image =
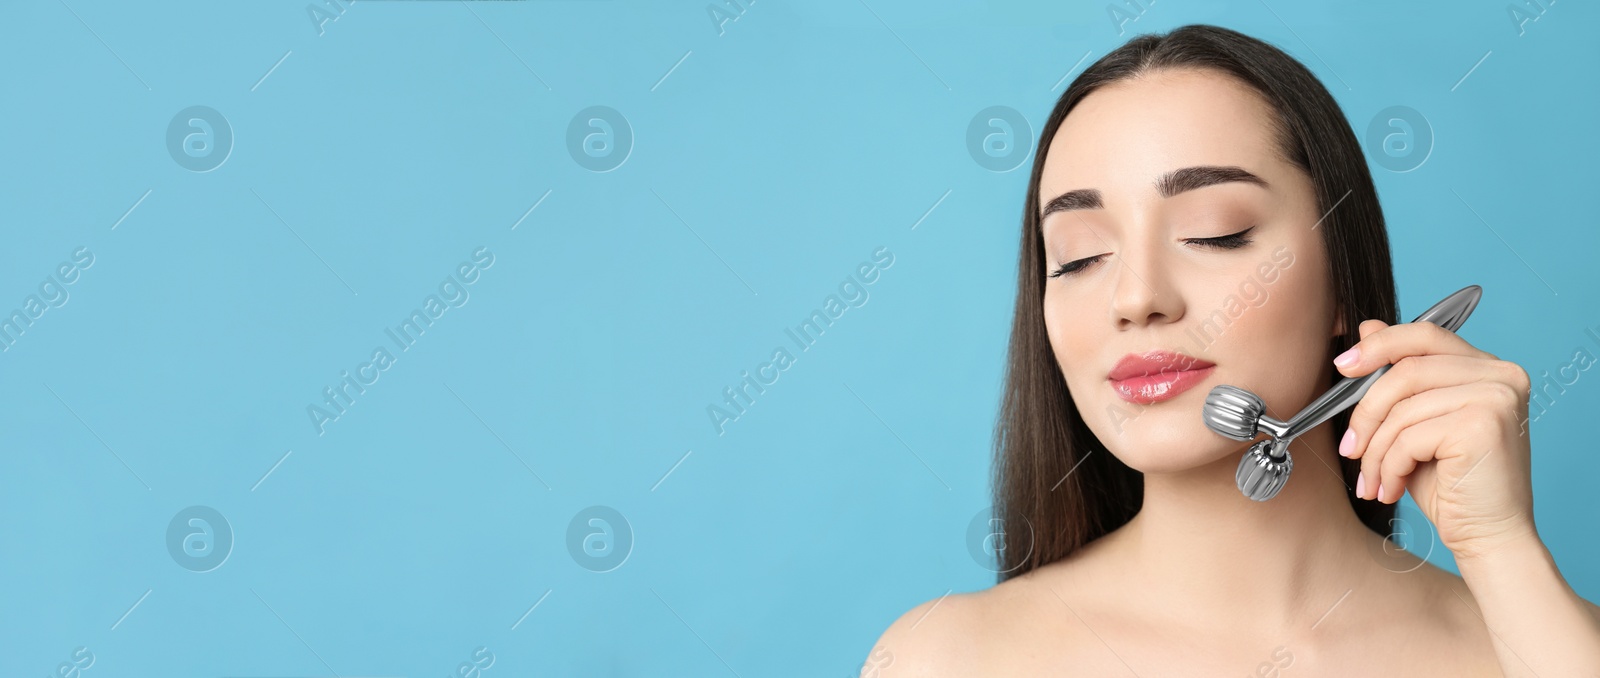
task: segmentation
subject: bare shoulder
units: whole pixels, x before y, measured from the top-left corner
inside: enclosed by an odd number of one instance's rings
[[[864,678],[922,678],[981,675],[1040,667],[1073,658],[1093,640],[1080,624],[1069,623],[1074,617],[1064,602],[1043,579],[1032,574],[1014,578],[987,589],[966,593],[951,593],[918,604],[893,622],[874,645],[859,674]],[[1035,654],[1041,648],[1048,648],[1049,656]]]
[[[1391,579],[1405,586],[1415,596],[1408,611],[1397,610],[1396,614],[1410,615],[1410,622],[1417,631],[1410,642],[1417,647],[1455,648],[1452,658],[1457,675],[1473,675],[1480,667],[1496,665],[1491,633],[1484,621],[1475,595],[1460,575],[1424,561],[1414,570],[1392,572]],[[1396,601],[1407,600],[1402,593],[1394,593]]]
[[[1574,594],[1583,604],[1584,609],[1600,623],[1600,606],[1578,594],[1574,590]]]
[[[1391,570],[1409,576],[1413,570],[1421,574],[1424,580],[1430,584],[1438,603],[1452,603],[1452,597],[1460,601],[1461,607],[1471,611],[1471,615],[1479,624],[1468,624],[1475,628],[1481,624],[1482,620],[1476,597],[1461,575],[1438,567],[1430,563],[1407,554],[1417,565],[1401,570]],[[1600,621],[1600,605],[1573,592],[1586,611]]]
[[[1384,596],[1403,606],[1395,609],[1419,616],[1413,623],[1429,622],[1444,633],[1457,635],[1485,631],[1477,611],[1477,602],[1470,589],[1460,575],[1407,552],[1401,552],[1403,559],[1390,560],[1382,572],[1383,578],[1379,583],[1388,589]]]
[[[860,674],[863,678],[885,676],[925,678],[960,675],[971,667],[972,659],[967,656],[973,639],[964,637],[975,629],[972,608],[982,593],[951,593],[915,606],[898,617],[884,632],[874,645],[863,666]]]

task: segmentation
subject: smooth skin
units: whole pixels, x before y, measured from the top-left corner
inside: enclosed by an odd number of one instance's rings
[[[930,599],[897,618],[870,650],[860,675],[881,678],[984,675],[1189,676],[1600,676],[1600,610],[1571,591],[1533,527],[1526,418],[1529,377],[1520,369],[1433,325],[1361,323],[1356,362],[1336,367],[1325,347],[1343,328],[1331,285],[1315,196],[1307,175],[1279,156],[1268,127],[1270,108],[1251,88],[1215,71],[1176,68],[1113,84],[1090,94],[1069,115],[1047,149],[1038,208],[1071,189],[1099,189],[1101,201],[1048,215],[1042,224],[1047,273],[1079,261],[1077,272],[1047,279],[1043,312],[1059,368],[1087,425],[1109,452],[1145,475],[1145,503],[1130,522],[1061,560],[987,589]],[[1206,393],[1217,384],[1235,384],[1261,395],[1273,417],[1285,419],[1312,401],[1336,375],[1358,376],[1393,363],[1352,412],[1350,454],[1362,459],[1363,495],[1392,503],[1408,490],[1454,556],[1463,578],[1395,547],[1358,521],[1338,472],[1339,433],[1326,423],[1296,438],[1294,474],[1276,499],[1258,504],[1240,495],[1232,475],[1247,445],[1210,433],[1199,417]],[[1120,356],[1160,348],[1215,362],[1213,374],[1175,398],[1143,407],[1121,400],[1105,377]],[[1239,167],[1266,182],[1226,181],[1163,196],[1158,178],[1193,166]],[[1412,543],[1432,543],[1427,524],[1395,526]],[[1248,244],[1222,248],[1218,239],[1247,230]]]

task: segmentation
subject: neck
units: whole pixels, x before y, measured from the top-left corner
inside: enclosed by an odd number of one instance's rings
[[[1290,624],[1315,624],[1374,564],[1367,551],[1372,534],[1358,519],[1346,495],[1330,425],[1326,423],[1296,439],[1289,448],[1295,463],[1290,479],[1275,498],[1264,502],[1251,501],[1238,490],[1233,477],[1244,448],[1213,463],[1179,473],[1145,475],[1144,499],[1140,512],[1120,531],[1120,545],[1127,550],[1150,594],[1212,622],[1237,612],[1247,624],[1283,629]]]

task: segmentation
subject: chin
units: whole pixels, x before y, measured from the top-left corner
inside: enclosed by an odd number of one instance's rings
[[[1138,450],[1111,450],[1124,464],[1142,473],[1166,474],[1184,472],[1214,464],[1230,456],[1227,450],[1220,448],[1197,448],[1191,440],[1186,444],[1169,447],[1146,446]]]
[[[1143,473],[1169,473],[1185,471],[1215,463],[1238,451],[1240,443],[1226,439],[1209,430],[1201,420],[1199,407],[1180,407],[1174,402],[1167,402],[1144,411],[1131,420],[1103,417],[1091,429],[1111,453],[1128,466]],[[1126,411],[1130,405],[1119,400],[1113,411]]]

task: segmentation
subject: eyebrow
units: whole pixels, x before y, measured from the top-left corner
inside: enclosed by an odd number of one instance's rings
[[[1183,192],[1218,184],[1234,182],[1252,183],[1270,189],[1268,181],[1238,166],[1194,166],[1171,171],[1162,176],[1154,183],[1162,198],[1170,198]],[[1051,213],[1081,209],[1099,209],[1104,207],[1102,193],[1097,189],[1074,189],[1058,196],[1048,202],[1041,211],[1039,217],[1041,221]]]

